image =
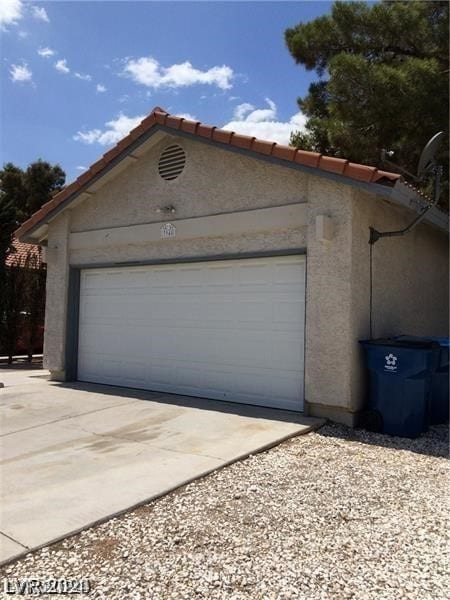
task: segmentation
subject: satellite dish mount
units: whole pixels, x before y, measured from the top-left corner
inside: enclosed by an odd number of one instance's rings
[[[444,137],[444,132],[440,131],[433,136],[427,143],[422,152],[419,160],[416,177],[404,169],[396,165],[386,158],[387,156],[391,157],[392,153],[382,149],[381,157],[383,162],[394,167],[410,178],[419,183],[430,177],[433,177],[433,189],[432,200],[426,204],[424,208],[420,213],[408,226],[401,230],[381,232],[370,226],[370,235],[369,244],[374,245],[380,238],[387,237],[402,236],[415,228],[424,218],[428,211],[436,205],[440,197],[441,185],[441,179],[443,171],[443,167],[436,162],[435,156]]]

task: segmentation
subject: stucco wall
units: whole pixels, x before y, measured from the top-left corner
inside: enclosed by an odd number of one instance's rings
[[[187,165],[182,175],[174,182],[164,182],[157,173],[158,156],[169,140],[160,142],[137,161],[89,198],[51,223],[49,229],[48,274],[45,351],[46,367],[63,377],[68,274],[69,265],[109,264],[137,261],[281,251],[307,248],[307,276],[305,366],[305,403],[307,411],[351,423],[352,413],[360,408],[365,396],[365,377],[358,340],[369,336],[369,224],[383,230],[402,227],[412,219],[412,213],[342,183],[303,173],[183,139],[180,143],[187,151]],[[391,335],[403,332],[415,334],[445,334],[448,316],[448,265],[446,236],[423,224],[414,233],[402,238],[378,241],[374,249],[374,336]],[[210,215],[233,212],[238,223],[241,211],[253,210],[257,221],[259,209],[289,205],[304,207],[302,215],[284,226],[261,217],[261,225],[244,233],[230,230],[230,221],[222,233],[208,228],[208,219],[204,219],[205,227],[197,237],[163,240],[142,236],[138,240],[125,230],[121,243],[108,245],[109,229],[166,221],[155,209],[169,204],[176,206],[176,213],[167,218],[182,230],[181,224],[194,217],[200,220]],[[315,218],[320,215],[329,215],[334,233],[329,241],[317,239]],[[92,242],[100,234],[102,245]]]
[[[92,196],[65,213],[64,223],[58,219],[50,224],[49,244],[62,248],[61,236],[63,230],[68,239],[64,238],[64,249],[48,253],[48,304],[46,332],[46,365],[60,377],[64,367],[64,333],[66,322],[66,301],[69,265],[112,264],[125,262],[281,251],[305,249],[307,233],[306,218],[297,218],[281,227],[279,223],[262,218],[257,209],[305,204],[309,177],[305,173],[288,169],[184,139],[177,140],[185,149],[187,156],[186,167],[179,179],[169,182],[162,180],[156,171],[161,150],[176,139],[171,136],[160,142]],[[131,240],[114,245],[102,245],[88,244],[83,247],[70,247],[71,234],[168,221],[174,223],[180,230],[186,219],[198,218],[225,213],[234,213],[236,224],[248,209],[255,210],[255,220],[261,219],[261,223],[246,233],[233,233],[228,222],[226,233],[218,233],[216,224],[213,235],[207,225],[198,237],[187,239],[179,238],[164,240]],[[169,204],[176,207],[176,213],[166,217],[157,212],[157,208]],[[54,310],[58,297],[60,303],[57,311]]]
[[[85,249],[74,250],[70,252],[70,258],[71,264],[82,265],[113,263],[136,261],[174,259],[187,257],[192,258],[263,252],[273,252],[283,250],[306,248],[306,227],[273,231],[268,230],[245,235],[233,235],[209,237],[205,236],[190,240],[162,241],[137,245],[131,244],[109,248]]]
[[[47,268],[45,323],[44,348],[44,367],[51,370],[54,378],[64,378],[65,360],[65,343],[69,262],[69,254],[70,212],[66,211],[53,221],[49,229],[48,246],[46,254]]]
[[[403,236],[379,239],[373,247],[373,336],[378,337],[405,332],[415,335],[444,335],[448,333],[449,282],[448,259],[448,235],[425,224],[421,224],[411,232]],[[356,293],[358,284],[362,285],[363,281],[368,279],[369,247],[367,243],[369,226],[373,226],[380,231],[385,231],[401,229],[411,223],[415,215],[406,209],[394,207],[386,201],[374,198],[362,192],[354,191],[354,206],[352,234],[353,238],[353,250],[352,283]],[[363,299],[363,291],[360,287],[358,293],[363,305],[368,306],[367,297]],[[364,313],[362,306],[359,312]]]
[[[177,213],[169,219],[178,219],[301,202],[306,201],[308,176],[303,173],[220,149],[212,148],[204,143],[168,136],[151,149],[137,161],[98,191],[95,195],[73,211],[71,228],[73,232],[106,227],[162,221],[163,217],[155,211],[160,206],[175,205]],[[187,158],[185,169],[179,177],[172,181],[164,181],[157,173],[159,156],[164,147],[176,141],[185,149]]]
[[[404,334],[417,335],[449,335],[449,280],[448,235],[422,223],[411,232],[401,237],[382,238],[373,247],[373,305],[372,318],[374,338]],[[373,226],[380,231],[400,230],[410,223],[414,217],[413,213],[357,190],[353,190],[352,247],[351,282],[352,293],[351,326],[351,336],[354,341],[369,338],[369,292],[370,272],[369,227]],[[364,365],[364,356],[359,344],[353,342],[351,354],[351,395],[349,401],[350,410],[357,411],[366,397],[366,381]]]
[[[308,203],[307,278],[305,356],[305,399],[310,411],[314,412],[314,405],[333,406],[343,410],[347,408],[350,392],[350,375],[348,367],[348,358],[352,343],[350,328],[351,314],[351,284],[350,280],[352,209],[352,188],[319,178],[311,177],[309,182]],[[331,241],[321,241],[316,238],[315,229],[317,215],[328,215],[332,221],[333,232]]]

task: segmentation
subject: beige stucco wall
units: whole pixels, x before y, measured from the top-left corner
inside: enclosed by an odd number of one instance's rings
[[[308,177],[304,174],[225,150],[212,148],[204,143],[169,136],[151,149],[141,158],[105,186],[73,212],[71,228],[73,232],[106,227],[163,221],[163,217],[155,211],[159,206],[174,205],[177,211],[175,217],[179,219],[294,203],[306,201]],[[159,177],[157,170],[160,153],[168,145],[176,140],[185,150],[187,158],[185,169],[179,177],[172,181],[166,181]]]
[[[305,397],[307,411],[345,422],[352,422],[352,414],[361,407],[366,392],[358,339],[369,336],[368,292],[369,288],[369,224],[385,230],[402,226],[411,219],[412,213],[345,184],[264,162],[186,139],[180,141],[188,154],[184,173],[173,182],[164,182],[157,173],[157,162],[162,148],[174,138],[159,143],[95,194],[51,223],[49,229],[48,275],[45,352],[46,365],[60,377],[64,376],[64,356],[68,271],[69,265],[108,264],[135,261],[279,251],[307,248],[307,278],[305,364]],[[379,241],[374,249],[374,323],[376,336],[406,332],[444,334],[448,310],[447,236],[423,225],[407,238]],[[182,233],[174,239],[155,239],[153,222],[172,221]],[[331,217],[333,232],[331,241],[321,241],[316,234],[316,218],[319,214]],[[294,206],[295,218],[287,221],[260,210],[273,206],[281,214],[285,205]],[[244,233],[238,226],[247,210],[254,210],[256,225]],[[232,220],[224,220],[222,233],[217,221],[208,220],[209,216],[233,212]],[[167,218],[156,212],[157,207],[175,205],[176,213]],[[149,238],[142,227],[135,239],[131,226],[149,224]],[[202,224],[197,235],[192,237],[193,227],[189,220],[194,217]]]
[[[445,233],[422,223],[405,236],[379,239],[373,247],[373,308],[372,312],[373,338],[404,334],[446,336],[449,331],[449,256],[448,237]],[[369,260],[368,229],[373,226],[380,231],[389,231],[401,229],[408,225],[414,217],[411,212],[354,189],[353,196],[351,284],[352,288],[352,306],[351,335],[354,340],[369,338]],[[359,345],[353,344],[351,359],[351,395],[348,406],[352,410],[358,410],[366,395],[366,382],[363,353]]]
[[[65,343],[69,265],[70,212],[66,211],[59,216],[53,221],[49,230],[47,252],[46,250],[47,270],[45,319],[44,351],[44,367],[51,370],[55,379],[64,378],[65,360]]]
[[[350,335],[351,305],[351,286],[349,272],[351,257],[352,188],[319,178],[311,178],[309,184],[307,258],[307,284],[305,350],[305,399],[309,404],[333,405],[343,409],[347,407],[350,388],[350,376],[347,362],[347,358],[352,342]],[[331,241],[321,241],[316,239],[315,230],[316,217],[324,213],[332,219],[333,234]]]
[[[448,263],[448,235],[425,224],[417,226],[413,231],[403,236],[380,239],[373,247],[373,318],[374,336],[379,337],[406,332],[416,335],[444,335],[448,333],[449,278]],[[365,305],[367,298],[363,298],[364,280],[368,280],[369,248],[367,241],[367,234],[370,224],[380,231],[385,231],[401,229],[410,224],[415,215],[400,207],[393,207],[388,201],[378,200],[362,192],[355,190],[353,201],[353,225],[352,229],[353,247],[352,285]],[[364,314],[362,307],[359,313]]]
[[[186,139],[176,139],[186,150],[187,160],[185,169],[177,180],[169,182],[162,180],[157,172],[158,159],[163,148],[175,140],[169,135],[95,193],[74,208],[65,212],[64,222],[59,217],[49,225],[49,243],[56,251],[48,253],[48,308],[46,312],[45,356],[46,366],[57,374],[58,378],[64,376],[64,357],[68,272],[70,265],[109,264],[135,261],[169,259],[305,249],[307,233],[306,219],[298,214],[292,221],[267,217],[264,208],[305,205],[309,178],[306,174],[264,162]],[[128,226],[157,223],[170,221],[182,232],[187,220],[196,218],[205,226],[196,237],[179,235],[174,239],[161,240],[149,235],[148,240],[127,235]],[[222,233],[217,224],[209,225],[207,217],[232,212],[235,226],[227,219]],[[239,226],[245,211],[254,210],[257,224],[244,233]],[[86,243],[86,234],[81,245],[79,232],[91,232],[92,240],[100,234],[102,244]],[[176,214],[164,216],[157,212],[157,208],[171,204],[176,207]],[[112,229],[125,241],[109,245],[103,241],[111,234]],[[63,228],[68,238],[61,239]],[[54,310],[59,297],[58,310]],[[125,235],[120,235],[122,227]]]
[[[369,339],[370,329],[369,303],[370,297],[369,226],[382,231],[402,229],[414,219],[414,213],[380,198],[347,186],[340,187],[311,178],[308,208],[307,270],[306,375],[305,395],[310,413],[349,423],[354,423],[353,415],[362,408],[367,397],[367,376],[363,351],[357,340]],[[373,337],[395,336],[404,333],[414,335],[448,335],[449,302],[448,235],[422,223],[412,232],[404,236],[379,240],[373,248]],[[315,214],[328,214],[333,218],[334,234],[331,242],[317,242],[313,233]]]

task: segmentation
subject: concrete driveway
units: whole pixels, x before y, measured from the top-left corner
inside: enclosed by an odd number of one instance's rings
[[[1,473],[0,563],[73,533],[167,492],[236,460],[276,444],[289,437],[306,432],[320,425],[324,421],[286,412],[171,395],[80,383],[62,384],[47,381],[45,371],[5,369],[0,369],[0,381],[6,385],[0,390],[1,420],[0,452]]]

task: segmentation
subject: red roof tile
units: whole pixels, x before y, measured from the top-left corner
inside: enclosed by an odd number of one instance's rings
[[[251,149],[252,147],[253,142],[255,138],[250,136],[234,133],[231,139],[232,146],[233,145],[242,148],[247,149]]]
[[[226,144],[229,144],[232,136],[233,132],[225,130],[218,128],[216,128],[213,132],[212,140],[219,142]]]
[[[211,139],[213,132],[216,128],[212,126],[203,124],[202,123],[198,123],[196,131],[196,135],[210,139]]]
[[[352,178],[356,180],[370,182],[374,174],[377,170],[376,167],[372,167],[364,165],[349,162],[345,167],[344,171],[344,175]]]
[[[322,154],[301,150],[299,149],[295,156],[295,163],[301,164],[315,168],[318,168],[320,159]]]
[[[6,267],[18,267],[37,268],[41,266],[42,260],[39,246],[37,245],[20,242],[14,237],[12,244],[12,251],[7,255],[5,263]]]
[[[181,130],[188,133],[192,134],[196,134],[197,130],[197,127],[201,124],[198,122],[185,119],[184,119],[181,125]]]
[[[271,155],[274,147],[278,145],[274,142],[272,142],[256,139],[253,142],[252,146],[252,150],[257,153],[267,155]]]
[[[165,125],[172,128],[179,129],[182,123],[182,119],[178,117],[174,116],[168,115],[165,122]]]
[[[326,156],[321,155],[319,162],[319,168],[326,171],[335,173],[339,174],[343,174],[346,166],[349,161],[338,158]]]
[[[281,159],[293,162],[297,150],[296,148],[275,144],[272,149],[272,156]]]
[[[298,164],[324,171],[336,173],[353,180],[370,183],[389,183],[393,184],[402,176],[395,173],[381,171],[374,167],[352,163],[342,159],[327,156],[294,148],[236,133],[171,115],[159,107],[155,107],[151,113],[134,129],[85,172],[48,202],[17,230],[16,235],[19,239],[41,222],[58,206],[70,196],[78,191],[105,168],[138,138],[156,125],[161,125],[171,129],[184,131],[195,136],[211,139],[216,142],[245,149],[258,155],[272,156],[281,160]]]

